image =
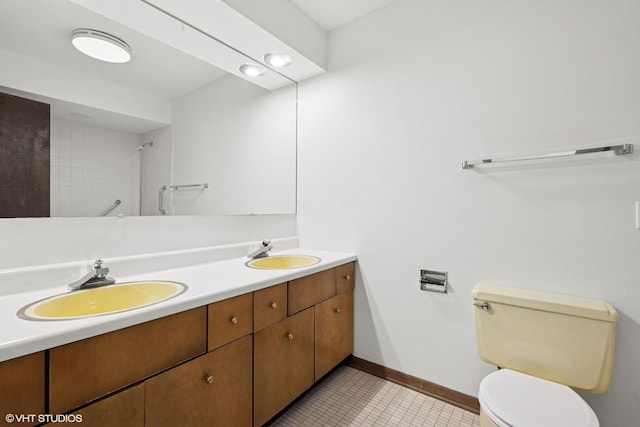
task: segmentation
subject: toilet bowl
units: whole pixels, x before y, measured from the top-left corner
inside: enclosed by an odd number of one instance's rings
[[[481,425],[503,427],[599,427],[598,418],[586,402],[570,387],[507,369],[503,369],[490,374],[481,381],[479,392],[479,399],[481,407]]]

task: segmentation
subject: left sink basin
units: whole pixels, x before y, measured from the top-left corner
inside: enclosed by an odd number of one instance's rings
[[[67,320],[121,312],[151,305],[173,298],[183,293],[188,289],[187,285],[178,282],[164,281],[141,281],[139,282],[128,282],[75,291],[53,296],[27,305],[18,311],[18,317],[29,320]]]

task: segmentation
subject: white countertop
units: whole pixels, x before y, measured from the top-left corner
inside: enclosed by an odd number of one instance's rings
[[[19,318],[16,314],[21,308],[36,301],[55,295],[69,292],[66,283],[58,286],[0,296],[0,361],[10,359],[152,320],[281,283],[337,266],[357,259],[356,255],[296,248],[270,254],[300,254],[317,256],[322,260],[317,264],[306,267],[278,270],[259,270],[245,266],[246,257],[232,259],[121,277],[116,277],[117,282],[159,280],[180,282],[188,285],[188,290],[175,298],[152,305],[123,312],[70,320],[34,321]]]

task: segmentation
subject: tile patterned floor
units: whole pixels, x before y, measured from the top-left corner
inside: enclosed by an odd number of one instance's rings
[[[270,427],[353,426],[374,427],[378,426],[407,427],[420,426],[443,427],[479,427],[479,416],[475,414],[404,387],[347,366],[341,366],[270,424]]]

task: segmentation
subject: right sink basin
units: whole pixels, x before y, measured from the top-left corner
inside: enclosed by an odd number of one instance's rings
[[[277,255],[273,256],[268,256],[251,260],[245,263],[245,265],[251,268],[272,270],[279,269],[287,269],[304,267],[316,264],[322,261],[318,257],[307,255]]]

